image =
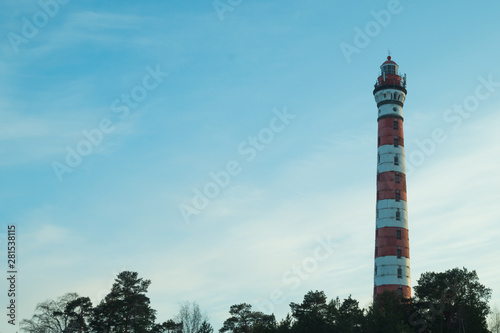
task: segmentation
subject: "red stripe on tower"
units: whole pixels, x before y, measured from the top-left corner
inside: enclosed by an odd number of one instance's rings
[[[403,107],[407,92],[406,87],[406,75],[400,76],[398,72],[398,65],[388,56],[387,60],[381,66],[381,74],[378,78],[373,92],[378,109],[378,145],[377,178],[376,229],[374,287],[374,297],[385,291],[395,291],[406,298],[411,298],[410,272],[409,239],[407,215],[407,203],[403,122]]]

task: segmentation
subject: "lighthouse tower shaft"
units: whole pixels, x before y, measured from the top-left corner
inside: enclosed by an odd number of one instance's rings
[[[398,72],[398,65],[389,57],[381,66],[381,74],[378,78],[373,92],[378,109],[377,201],[376,206],[376,231],[375,254],[374,297],[385,291],[394,291],[407,298],[411,297],[410,274],[409,239],[407,213],[407,197],[405,167],[405,157],[403,127],[403,107],[407,92],[406,87],[406,74],[403,78]]]

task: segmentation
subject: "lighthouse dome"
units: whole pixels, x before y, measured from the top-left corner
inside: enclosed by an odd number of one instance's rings
[[[392,74],[398,75],[398,68],[399,66],[395,62],[391,60],[391,56],[390,55],[386,58],[388,59],[380,66],[382,74],[387,74],[385,75]]]

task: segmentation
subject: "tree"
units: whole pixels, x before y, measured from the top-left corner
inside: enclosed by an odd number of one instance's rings
[[[276,322],[275,317],[273,314],[269,315],[267,315],[261,312],[253,312],[252,314],[254,322],[251,332],[254,333],[272,333],[276,331],[277,326]]]
[[[252,321],[251,306],[250,304],[243,303],[241,304],[231,306],[229,312],[232,316],[223,322],[223,327],[218,331],[222,332],[243,333],[248,333],[253,323]]]
[[[277,326],[276,331],[278,333],[286,333],[291,332],[291,330],[293,323],[292,316],[291,318],[290,314],[286,314],[288,315],[283,319],[281,320]]]
[[[489,323],[489,327],[492,333],[500,333],[500,310],[496,307],[491,311],[490,316]]]
[[[364,314],[363,310],[359,308],[359,304],[357,300],[351,298],[351,295],[340,304],[339,300],[329,302],[329,308],[333,308],[329,313],[335,314],[332,324],[336,331],[348,333],[359,333],[363,332],[364,322]]]
[[[167,320],[169,321],[164,322],[161,324],[155,324],[151,332],[154,333],[182,333],[183,324],[181,323],[176,323],[176,322],[172,320]]]
[[[211,324],[204,320],[202,324],[196,333],[213,333],[214,330],[213,329],[211,325]]]
[[[393,333],[412,332],[414,331],[409,321],[410,313],[412,313],[412,306],[409,300],[404,298],[395,292],[386,291],[377,296],[367,311],[366,318],[366,327],[365,331],[368,333]]]
[[[93,331],[111,333],[138,333],[149,332],[154,328],[155,312],[150,306],[150,301],[146,294],[151,281],[138,278],[138,273],[129,271],[125,271],[118,274],[110,292],[105,298],[94,310],[94,317],[92,323]]]
[[[76,332],[80,333],[89,331],[89,321],[93,311],[92,304],[89,297],[78,297],[72,301],[68,302],[65,307],[64,314],[70,318],[70,322],[68,326],[71,327],[71,332]]]
[[[183,323],[183,328],[182,333],[197,333],[200,328],[202,324],[208,320],[205,314],[202,314],[199,305],[195,302],[192,303],[186,302],[180,306],[179,312],[176,318],[178,321]]]
[[[266,315],[261,312],[255,312],[251,311],[251,305],[246,303],[230,306],[230,311],[231,317],[224,321],[223,326],[218,332],[245,333],[259,333],[270,332],[276,325],[274,315]]]
[[[292,314],[296,321],[294,324],[294,331],[299,332],[314,332],[318,333],[327,332],[329,326],[327,322],[328,309],[326,296],[323,291],[309,291],[304,297],[302,304],[290,303]]]
[[[48,300],[37,305],[35,311],[36,312],[30,320],[25,319],[20,322],[21,330],[28,333],[59,333],[74,332],[73,319],[72,314],[66,311],[67,306],[79,298],[78,293],[68,293],[55,300]]]
[[[489,311],[488,301],[491,296],[491,290],[480,283],[476,272],[457,268],[440,273],[428,272],[421,275],[418,281],[418,285],[414,287],[417,309],[417,314],[424,318],[419,321],[432,331],[447,332],[463,332],[488,333],[486,321]]]

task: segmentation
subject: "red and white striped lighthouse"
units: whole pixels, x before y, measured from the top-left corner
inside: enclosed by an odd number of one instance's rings
[[[403,127],[403,106],[407,92],[406,87],[406,73],[403,78],[398,72],[398,65],[388,56],[386,61],[381,65],[381,73],[377,80],[373,92],[378,110],[377,200],[376,207],[376,232],[374,286],[374,297],[385,291],[394,291],[408,298],[411,297],[410,274],[409,243],[407,212],[407,200],[405,166],[405,157]]]

